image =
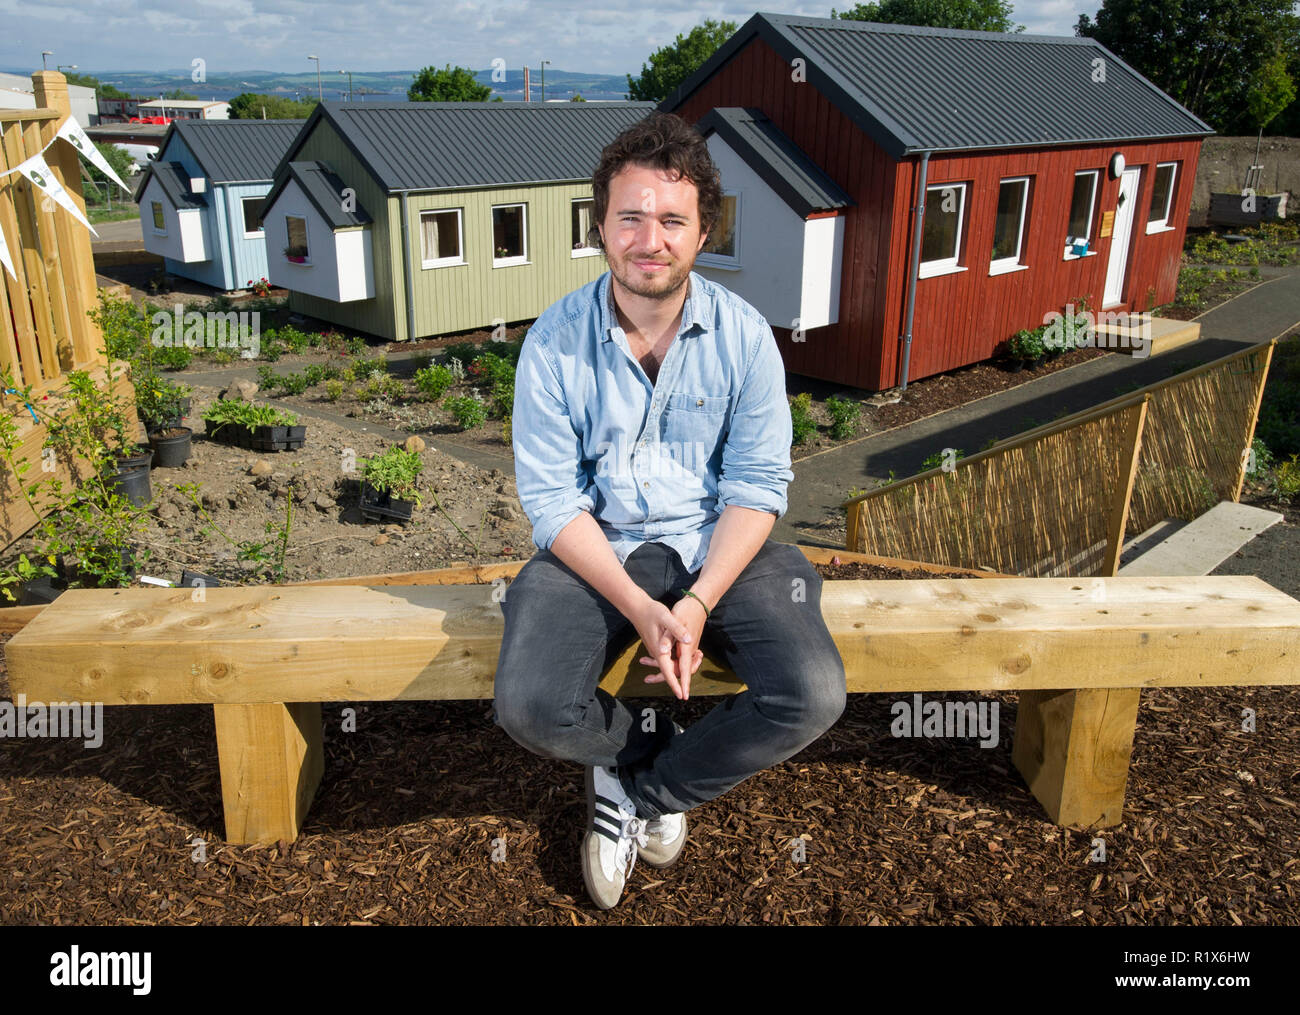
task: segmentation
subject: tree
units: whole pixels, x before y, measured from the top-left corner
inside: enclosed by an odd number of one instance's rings
[[[832,8],[831,17],[841,19],[929,27],[976,30],[1004,33],[1024,32],[1024,25],[1014,25],[1011,19],[1013,4],[1007,0],[882,0],[876,3],[857,4],[850,10],[839,14]]]
[[[471,70],[460,67],[453,68],[448,64],[442,71],[432,66],[426,67],[416,74],[413,83],[408,90],[408,101],[467,102],[487,102],[493,93],[489,86],[479,84]]]
[[[739,28],[735,22],[707,20],[686,35],[678,34],[673,44],[663,47],[651,54],[648,64],[643,64],[640,77],[634,81],[628,74],[628,95],[630,100],[661,102],[706,61]]]
[[[285,97],[253,93],[241,93],[230,100],[229,118],[246,120],[253,119],[267,119],[303,119],[309,116],[318,100],[314,99],[299,102]]]
[[[1270,109],[1292,90],[1300,40],[1300,19],[1291,13],[1292,0],[1156,0],[1104,0],[1094,19],[1080,15],[1075,34],[1097,40],[1222,134],[1254,133],[1263,115],[1273,120],[1278,111]],[[1253,94],[1262,87],[1266,93],[1263,97]]]
[[[131,166],[134,160],[127,152],[111,143],[93,142],[98,150],[121,179],[126,183],[129,179]],[[105,182],[120,195],[120,188],[113,182],[97,167],[87,161],[82,163],[84,169],[90,180],[96,184],[102,196]]]
[[[114,85],[102,83],[92,76],[78,73],[69,73],[65,75],[68,84],[94,88],[96,92],[96,97],[104,99],[124,99],[131,98],[129,94],[118,89]]]
[[[571,97],[570,102],[584,102],[588,101],[582,97],[580,93],[577,92]]]
[[[179,101],[197,101],[199,97],[194,94],[186,92],[181,89],[175,89],[164,93],[161,98]]]

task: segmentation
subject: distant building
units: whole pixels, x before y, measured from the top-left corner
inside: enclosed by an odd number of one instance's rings
[[[229,120],[230,103],[226,102],[198,100],[179,100],[158,98],[137,103],[137,115],[141,117],[154,116],[162,116],[176,120],[196,119],[207,120]]]
[[[27,76],[0,72],[0,108],[35,109],[35,98],[32,80]],[[68,91],[72,113],[82,127],[98,124],[99,120],[98,108],[94,88],[86,86],[68,84]]]

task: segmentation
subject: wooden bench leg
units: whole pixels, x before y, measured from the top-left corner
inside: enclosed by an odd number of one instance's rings
[[[294,841],[324,772],[321,709],[319,702],[276,704],[216,704],[214,709],[227,842],[242,844]]]
[[[1012,757],[1028,787],[1058,825],[1100,828],[1121,823],[1126,782],[1136,726],[1140,688],[1020,691]]]

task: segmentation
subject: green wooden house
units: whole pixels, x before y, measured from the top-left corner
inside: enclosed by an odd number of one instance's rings
[[[653,103],[322,103],[317,106],[276,168],[274,181],[262,206],[270,281],[291,291],[290,308],[349,329],[400,341],[532,319],[561,296],[599,277],[607,267],[600,251],[586,245],[593,220],[591,178],[603,148],[619,133],[654,110]]]

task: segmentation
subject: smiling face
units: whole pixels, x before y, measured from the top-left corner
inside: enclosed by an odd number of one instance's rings
[[[701,232],[697,188],[690,180],[675,177],[671,172],[630,163],[610,180],[608,204],[605,219],[599,226],[611,274],[622,287],[637,296],[659,300],[673,298],[685,284],[697,256],[708,237]]]

